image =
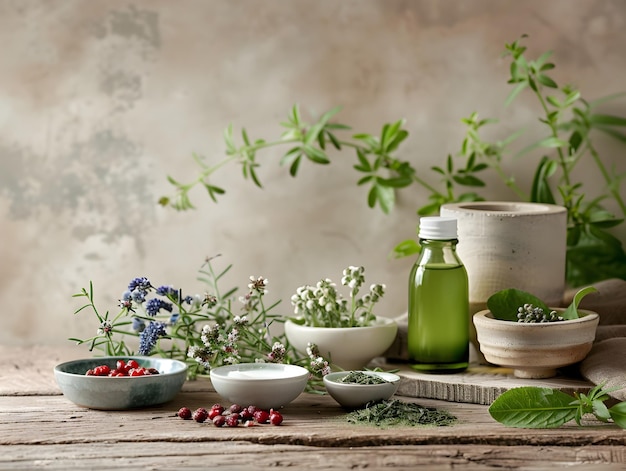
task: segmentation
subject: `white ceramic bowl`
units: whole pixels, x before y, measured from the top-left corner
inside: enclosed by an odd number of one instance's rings
[[[66,397],[77,405],[93,409],[110,410],[122,410],[152,406],[171,401],[181,389],[186,379],[187,371],[187,365],[180,361],[155,357],[128,356],[126,357],[96,357],[71,361],[59,364],[54,369],[55,378],[61,390]],[[105,364],[114,370],[117,360],[135,359],[140,366],[157,369],[159,374],[134,377],[112,377],[90,376],[86,375],[87,370]]]
[[[371,360],[382,355],[393,343],[396,337],[398,327],[393,319],[378,317],[375,324],[367,327],[333,328],[311,327],[297,324],[288,319],[285,323],[285,333],[289,342],[301,353],[305,353],[309,342],[317,345],[322,356],[331,360],[333,367],[345,370],[356,370],[364,368]]]
[[[488,309],[475,313],[473,319],[481,352],[489,363],[513,369],[514,376],[521,378],[548,378],[556,375],[558,368],[576,363],[584,359],[591,349],[599,319],[598,313],[577,309],[581,316],[577,319],[546,323],[520,323],[495,319]],[[556,312],[564,310],[555,308]]]
[[[386,383],[363,385],[365,384],[345,383],[339,381],[351,372],[349,371],[343,371],[341,372],[334,372],[324,376],[323,381],[328,393],[341,405],[346,408],[352,409],[361,407],[369,402],[389,399],[397,391],[400,380],[400,376],[390,373],[384,372],[362,371],[361,372],[372,376],[376,375],[386,380]]]
[[[288,404],[300,395],[304,390],[309,378],[309,370],[296,365],[267,363],[243,363],[223,366],[211,369],[210,376],[213,387],[220,396],[234,404],[238,404],[245,407],[251,405],[264,409],[279,408]]]

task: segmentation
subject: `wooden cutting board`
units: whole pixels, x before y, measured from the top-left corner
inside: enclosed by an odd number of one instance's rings
[[[576,392],[585,392],[592,388],[593,384],[578,376],[575,368],[570,372],[563,370],[562,374],[552,378],[544,379],[522,379],[514,377],[511,369],[476,364],[470,366],[464,373],[448,374],[427,374],[414,371],[406,364],[385,363],[376,365],[385,370],[394,370],[402,378],[397,393],[402,396],[426,398],[457,402],[489,405],[501,394],[510,389],[523,386],[534,386],[555,388],[569,394]]]

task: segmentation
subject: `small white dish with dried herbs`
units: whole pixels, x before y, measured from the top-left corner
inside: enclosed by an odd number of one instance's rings
[[[347,371],[335,372],[325,375],[323,379],[326,388],[328,392],[339,404],[345,408],[352,409],[361,407],[373,402],[386,400],[393,396],[397,390],[400,382],[400,377],[394,373],[366,370],[361,371]]]

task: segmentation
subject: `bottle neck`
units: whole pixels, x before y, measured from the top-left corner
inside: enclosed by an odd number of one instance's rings
[[[418,261],[421,264],[441,264],[449,266],[456,266],[463,265],[456,252],[456,247],[459,239],[440,240],[428,239],[419,239],[419,242],[422,248]]]

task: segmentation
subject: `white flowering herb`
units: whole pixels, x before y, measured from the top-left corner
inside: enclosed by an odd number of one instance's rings
[[[170,285],[154,286],[147,277],[133,278],[119,300],[119,314],[102,313],[94,304],[93,285],[74,296],[89,300],[74,313],[89,310],[95,314],[98,324],[96,335],[86,339],[70,338],[73,342],[88,345],[90,350],[99,350],[105,354],[114,356],[155,355],[185,361],[189,367],[187,375],[191,378],[208,373],[210,369],[222,365],[246,362],[288,363],[301,365],[311,372],[308,388],[311,392],[321,389],[321,377],[329,371],[328,362],[317,353],[304,356],[289,344],[283,332],[277,335],[271,331],[276,324],[285,321],[283,316],[273,312],[278,302],[266,306],[265,297],[268,292],[268,279],[262,276],[251,276],[247,283],[247,289],[243,295],[238,297],[239,303],[235,302],[236,287],[223,293],[218,287],[218,281],[230,269],[230,265],[223,271],[214,271],[211,258],[207,258],[200,271],[200,279],[207,284],[208,291],[203,295],[185,295],[183,290]]]
[[[365,281],[364,273],[365,269],[361,266],[350,266],[343,270],[343,275],[341,279],[341,284],[349,288],[349,299],[344,298],[342,294],[338,292],[336,284],[327,278],[320,280],[315,286],[307,285],[299,287],[291,298],[291,302],[294,307],[294,313],[296,317],[291,319],[294,323],[317,327],[355,327],[372,325],[376,317],[373,311],[374,306],[385,294],[385,284],[372,284],[368,292],[359,298],[359,293]]]

